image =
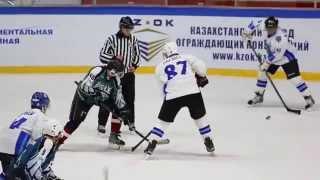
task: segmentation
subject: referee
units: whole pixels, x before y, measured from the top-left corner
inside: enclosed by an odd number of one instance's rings
[[[131,112],[129,121],[134,125],[135,119],[134,115],[135,113],[134,103],[135,97],[135,76],[134,71],[139,67],[140,63],[140,52],[137,38],[133,35],[131,33],[134,27],[133,20],[128,16],[122,17],[119,23],[119,31],[115,34],[108,37],[100,53],[100,61],[104,64],[108,64],[112,59],[116,59],[122,62],[125,67],[125,73],[121,80],[122,92],[125,100]],[[98,131],[105,134],[105,127],[109,114],[110,113],[106,111],[100,107],[99,114],[99,120]],[[121,122],[113,117],[111,124],[111,133],[120,133]]]

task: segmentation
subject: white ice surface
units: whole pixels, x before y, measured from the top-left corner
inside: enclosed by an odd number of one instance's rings
[[[192,180],[204,179],[221,180],[318,180],[320,176],[320,116],[319,105],[314,112],[303,112],[301,116],[286,112],[270,86],[265,95],[265,102],[261,107],[249,108],[246,104],[247,100],[252,97],[255,86],[255,79],[238,78],[211,76],[209,85],[203,90],[203,94],[210,122],[213,129],[216,151],[215,156],[208,155],[187,110],[183,109],[176,118],[176,122],[170,127],[168,133],[171,143],[157,148],[151,160],[144,160],[143,150],[147,144],[142,145],[136,152],[118,151],[111,150],[107,146],[107,137],[101,137],[96,134],[97,118],[97,107],[93,108],[79,128],[66,142],[57,154],[54,167],[57,175],[62,177],[66,180],[104,180],[106,171],[108,171],[109,180],[165,180],[169,179]],[[57,75],[0,75],[1,92],[0,97],[0,126],[7,126],[15,116],[28,108],[31,94],[37,90],[47,91],[52,101],[48,115],[61,120],[63,124],[68,120],[69,111],[75,88],[73,81],[82,78],[82,74],[61,74]],[[153,126],[161,105],[160,91],[154,78],[150,75],[136,75],[136,128],[146,134]],[[304,107],[304,101],[293,86],[287,81],[275,81],[289,107],[300,108]],[[308,83],[317,103],[320,102],[320,83]],[[128,145],[133,145],[140,140],[138,136],[128,134],[125,127],[122,137],[126,140]],[[268,115],[272,116],[269,121],[264,118]]]

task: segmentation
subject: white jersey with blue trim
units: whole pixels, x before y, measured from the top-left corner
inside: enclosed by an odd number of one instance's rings
[[[261,30],[263,35],[264,41],[266,47],[267,59],[266,59],[270,64],[281,65],[285,64],[293,60],[297,60],[294,54],[296,50],[295,49],[293,45],[289,42],[288,37],[288,33],[286,29],[281,29],[283,28],[278,27],[276,32],[272,35],[268,37],[267,32],[264,27],[263,22],[261,19],[260,21],[256,22],[256,23],[252,21],[248,26],[247,29],[248,32],[252,32],[255,30]]]
[[[169,100],[172,99],[191,94],[199,93],[200,91],[199,87],[198,87],[196,82],[195,73],[201,76],[206,76],[206,66],[203,61],[193,56],[189,55],[181,55],[177,54],[171,56],[163,61],[157,65],[156,70],[156,76],[161,83],[164,96],[165,100]]]
[[[38,109],[32,109],[32,110],[25,112],[20,115],[7,127],[0,129],[0,152],[13,155],[18,155],[21,153],[28,143],[33,143],[37,139],[42,136],[42,130],[45,124],[48,120],[47,116]]]

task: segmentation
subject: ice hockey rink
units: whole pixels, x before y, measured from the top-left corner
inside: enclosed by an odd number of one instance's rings
[[[147,147],[145,143],[133,153],[125,150],[121,151],[112,150],[108,146],[107,137],[98,136],[96,131],[97,121],[97,107],[93,108],[79,128],[65,143],[56,156],[54,167],[57,175],[67,180],[153,180],[176,179],[191,180],[200,179],[233,180],[317,180],[320,176],[320,140],[320,113],[318,104],[313,112],[304,112],[299,116],[285,111],[276,95],[270,86],[265,95],[265,103],[259,107],[251,108],[246,105],[247,100],[252,97],[255,86],[255,79],[217,76],[209,76],[210,84],[202,90],[208,114],[207,117],[210,121],[213,128],[214,140],[216,147],[215,156],[209,155],[206,151],[201,138],[187,110],[183,109],[176,118],[176,122],[172,125],[167,134],[171,141],[169,145],[159,145],[150,161],[144,159],[143,149]],[[28,108],[31,94],[37,90],[47,91],[51,99],[51,105],[48,115],[59,120],[64,124],[68,120],[69,110],[75,89],[74,80],[80,80],[83,74],[71,74],[29,75],[0,75],[1,93],[0,112],[1,126],[7,126],[15,116]],[[136,128],[145,134],[153,127],[162,101],[160,89],[153,75],[136,75]],[[294,108],[300,108],[304,107],[304,101],[293,86],[287,81],[277,79],[276,84],[288,105]],[[122,138],[126,140],[128,147],[136,144],[140,139],[137,135],[131,135],[124,127]],[[320,102],[320,82],[308,82],[316,101]],[[267,115],[272,117],[269,120],[265,119]]]

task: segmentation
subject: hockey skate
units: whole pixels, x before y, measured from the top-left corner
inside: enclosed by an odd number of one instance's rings
[[[106,132],[106,130],[105,126],[101,125],[98,125],[97,129],[98,133],[105,134]]]
[[[62,180],[64,179],[60,178],[53,174],[51,174],[45,178],[47,179],[45,180]]]
[[[60,178],[54,174],[54,173],[50,167],[50,171],[45,175],[44,179],[47,180],[62,180],[64,179]]]
[[[152,140],[151,143],[150,141],[147,147],[144,151],[144,152],[146,155],[146,159],[153,154],[153,152],[155,149],[157,145],[157,141],[156,140]]]
[[[126,127],[124,131],[123,132],[128,134],[131,135],[135,135],[136,134],[135,131],[135,127],[134,123],[128,123],[130,124],[126,124],[126,126],[124,127]]]
[[[215,151],[215,147],[211,138],[210,137],[206,137],[204,140],[204,143],[206,147],[207,152],[214,152]]]
[[[305,110],[309,110],[314,106],[315,102],[315,101],[311,95],[307,96],[304,96],[305,102],[306,100]]]
[[[261,104],[262,103],[264,99],[263,98],[264,93],[255,92],[255,97],[251,99],[248,101],[248,105],[252,105]]]
[[[120,151],[121,147],[125,146],[125,142],[121,139],[120,138],[120,134],[118,133],[111,133],[109,137],[109,144],[112,148],[119,149]]]

